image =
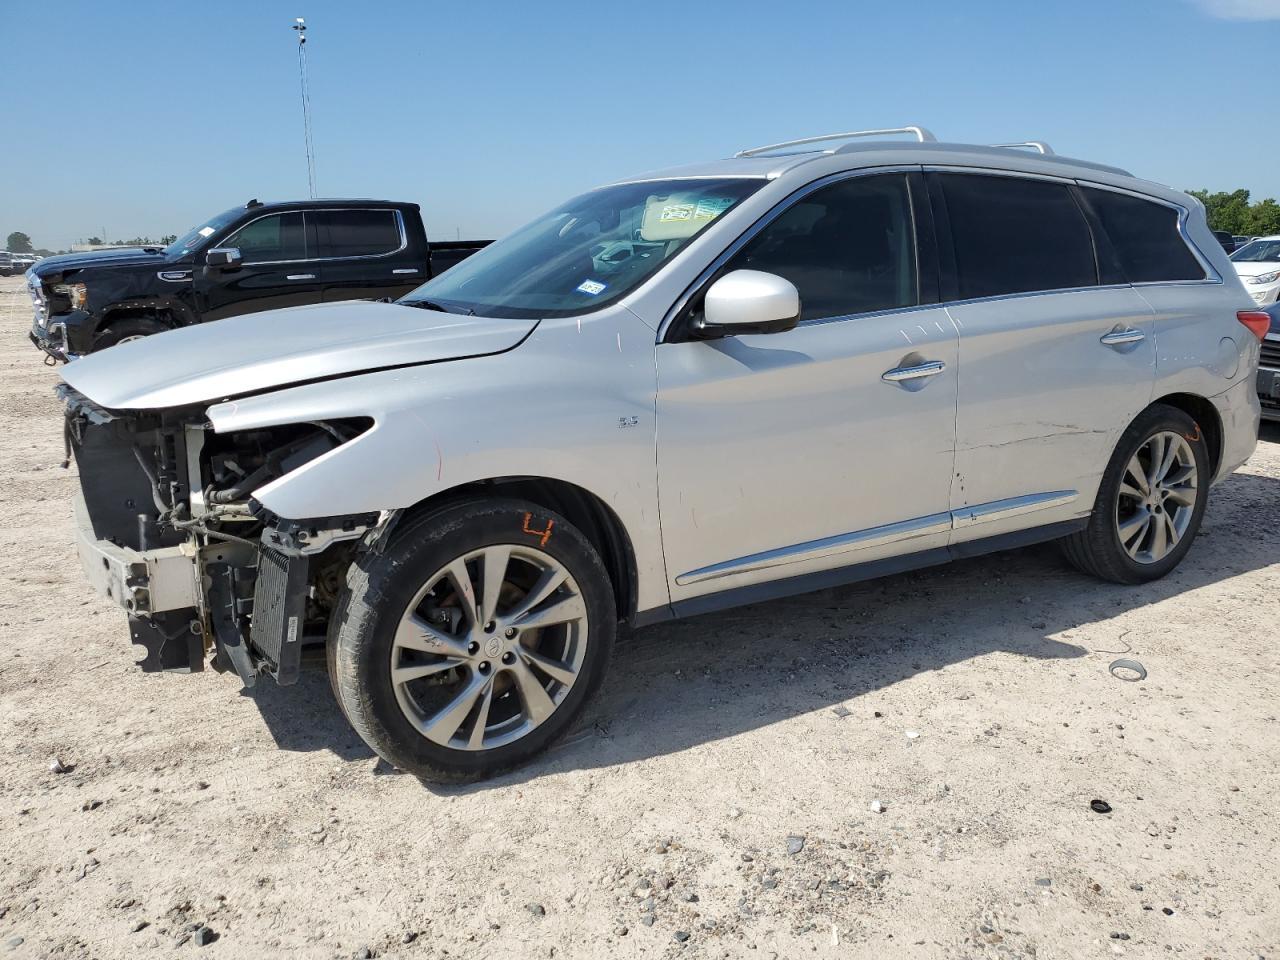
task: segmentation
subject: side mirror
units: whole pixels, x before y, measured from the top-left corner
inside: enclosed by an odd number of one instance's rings
[[[745,334],[765,334],[789,331],[798,324],[801,308],[798,290],[791,282],[780,276],[765,272],[744,269],[733,271],[716,280],[706,292],[702,316],[695,322],[693,334],[698,340]]]
[[[231,269],[241,266],[242,258],[240,250],[234,247],[214,248],[209,250],[206,256],[206,265],[215,268]]]

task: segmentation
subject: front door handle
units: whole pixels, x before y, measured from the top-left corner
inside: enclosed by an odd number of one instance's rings
[[[419,273],[418,268],[398,268],[391,271],[393,275],[410,275]]]
[[[315,280],[315,274],[295,274],[293,275],[287,275],[286,279],[291,281],[308,280]]]
[[[1101,343],[1108,346],[1120,346],[1138,343],[1145,339],[1145,334],[1140,330],[1131,328],[1113,330],[1100,338]]]
[[[934,360],[908,366],[897,367],[883,373],[881,378],[884,382],[893,383],[900,383],[906,381],[912,381],[935,376],[945,371],[945,362]]]

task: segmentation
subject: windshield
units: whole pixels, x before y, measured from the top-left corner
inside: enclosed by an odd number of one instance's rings
[[[221,214],[207,222],[193,229],[165,248],[164,252],[166,256],[177,257],[200,249],[214,233],[219,231],[236,219],[244,212],[243,208],[234,208]]]
[[[1230,255],[1230,260],[1237,262],[1280,262],[1280,240],[1272,239],[1252,241]]]
[[[761,178],[675,180],[625,184],[595,190],[574,199],[470,257],[402,298],[404,303],[430,303],[449,311],[507,318],[563,317],[588,312],[614,301],[639,286],[713,221],[768,182]]]

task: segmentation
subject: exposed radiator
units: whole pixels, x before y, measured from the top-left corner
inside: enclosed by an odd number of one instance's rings
[[[281,686],[296,682],[299,671],[305,610],[309,559],[304,556],[290,556],[263,545],[260,549],[249,642],[265,660],[273,677]]]

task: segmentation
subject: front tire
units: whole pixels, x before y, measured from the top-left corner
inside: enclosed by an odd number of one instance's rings
[[[117,321],[113,323],[96,336],[92,342],[92,351],[97,352],[124,343],[140,339],[170,329],[159,321],[145,317],[139,317]]]
[[[1082,571],[1116,583],[1139,584],[1163,577],[1178,565],[1189,550],[1201,524],[1211,478],[1210,452],[1199,424],[1184,411],[1164,404],[1154,404],[1142,413],[1122,435],[1105,472],[1087,528],[1062,541],[1068,561]]]
[[[346,717],[365,742],[392,765],[429,781],[458,783],[486,778],[526,762],[565,733],[599,687],[611,656],[617,621],[612,587],[600,558],[588,540],[562,516],[531,503],[507,499],[464,502],[406,522],[382,554],[366,554],[352,566],[331,621],[328,656],[334,688]]]

